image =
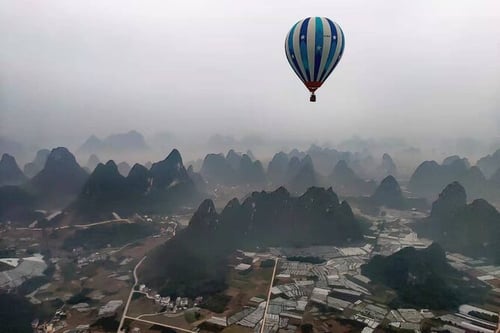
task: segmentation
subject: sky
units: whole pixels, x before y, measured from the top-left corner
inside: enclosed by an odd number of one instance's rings
[[[496,0],[383,0],[308,1],[274,0],[236,1],[232,0],[136,1],[115,0],[49,1],[0,0],[0,135],[20,140],[39,142],[82,141],[91,134],[102,136],[135,129],[147,136],[159,132],[168,132],[201,140],[214,133],[237,136],[258,135],[270,137],[318,140],[336,140],[350,136],[441,137],[467,136],[477,138],[500,137],[500,2]],[[308,16],[326,16],[342,26],[346,38],[344,55],[334,72],[317,93],[318,103],[310,103],[308,91],[291,70],[284,54],[284,38],[294,23]]]

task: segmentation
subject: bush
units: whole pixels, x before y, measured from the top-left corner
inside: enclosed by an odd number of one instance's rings
[[[274,267],[275,263],[276,262],[272,259],[266,259],[261,262],[260,267],[265,268]]]
[[[231,299],[231,297],[227,295],[219,293],[209,297],[205,300],[204,301],[200,306],[209,310],[216,313],[222,313]]]
[[[325,260],[321,258],[313,256],[292,256],[286,258],[290,261],[295,261],[308,263],[315,264],[320,264],[325,262]]]

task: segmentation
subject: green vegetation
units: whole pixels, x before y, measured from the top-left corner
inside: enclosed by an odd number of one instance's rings
[[[494,323],[498,323],[499,318],[498,315],[490,315],[483,312],[475,311],[470,311],[468,314],[471,316],[487,321]]]
[[[17,292],[21,295],[26,295],[31,293],[40,287],[52,281],[46,276],[38,276],[27,280],[20,285],[17,289]]]
[[[140,223],[111,223],[109,224],[98,225],[84,229],[77,230],[74,234],[66,239],[63,244],[63,249],[70,250],[79,247],[83,247],[87,249],[98,249],[103,248],[109,245],[113,247],[119,247],[138,239],[146,237],[155,233],[157,229],[152,224]]]
[[[313,333],[313,325],[308,323],[304,324],[303,323],[300,327],[301,333]]]
[[[493,206],[483,199],[477,199],[467,205],[467,196],[464,187],[456,181],[446,186],[432,206],[431,216],[427,219],[413,225],[419,236],[432,239],[440,243],[447,251],[463,253],[468,256],[489,258],[499,264],[500,262],[500,214]]]
[[[100,318],[95,322],[91,324],[92,329],[97,327],[100,328],[107,332],[116,331],[118,330],[119,322],[115,316],[112,317]]]
[[[71,281],[72,280],[76,278],[76,270],[77,268],[75,264],[73,263],[67,263],[61,265],[61,273],[65,282]]]
[[[201,319],[201,315],[199,311],[195,310],[189,310],[184,312],[184,317],[187,322],[191,324],[192,323],[196,321]]]
[[[136,300],[142,298],[143,296],[143,294],[136,292],[132,294],[132,300]]]
[[[14,248],[4,248],[0,249],[0,258],[8,258],[15,257],[16,255],[16,249]],[[0,243],[1,246],[5,245]],[[3,241],[1,240],[0,240],[1,243]]]
[[[266,268],[273,267],[274,269],[275,261],[276,260],[271,259],[268,259],[261,261],[260,266],[262,268]]]
[[[200,306],[209,310],[216,313],[221,313],[225,310],[227,305],[231,299],[231,297],[227,295],[220,293],[219,293],[205,299],[201,305]]]
[[[161,294],[178,295],[191,297],[211,295],[223,291],[227,285],[225,279],[229,271],[227,258],[237,249],[254,249],[274,246],[346,244],[358,241],[362,238],[361,229],[347,202],[340,202],[333,190],[313,187],[300,197],[292,197],[288,191],[282,187],[273,192],[255,192],[242,203],[235,199],[231,200],[219,215],[212,201],[205,200],[193,216],[188,227],[180,231],[176,237],[151,252],[140,269],[141,280],[159,290]]]
[[[78,293],[70,297],[67,301],[68,304],[75,305],[73,304],[83,303],[91,301],[92,300],[88,297],[87,296],[92,290],[88,288],[84,288]]]
[[[311,256],[290,256],[292,257],[287,257],[287,260],[292,261],[302,262],[314,264],[320,264],[325,262],[325,260],[319,257]]]
[[[446,260],[445,252],[438,244],[434,243],[424,250],[417,250],[411,247],[405,248],[388,257],[376,256],[371,259],[368,264],[362,265],[362,273],[372,279],[373,283],[378,283],[393,289],[397,292],[397,298],[390,304],[395,307],[404,307],[408,306],[435,309],[452,309],[463,303],[481,301],[487,291],[484,285],[464,280],[464,275],[449,265]]]
[[[32,333],[32,329],[30,323],[35,314],[33,305],[25,298],[14,294],[6,294],[0,293],[0,320],[2,333]]]

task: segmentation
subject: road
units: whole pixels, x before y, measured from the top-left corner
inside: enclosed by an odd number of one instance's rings
[[[266,317],[271,296],[271,291],[275,277],[277,269],[278,263],[279,258],[275,258],[275,263],[273,273],[270,284],[264,312],[260,333],[262,333],[264,332]]]
[[[79,228],[84,229],[89,227],[111,223],[118,223],[116,222],[125,223],[134,223],[127,219],[111,219],[113,220],[108,220],[87,224],[66,225],[54,228],[54,230],[60,230],[72,228]],[[43,228],[35,228],[21,227],[17,227],[16,230],[24,230],[37,231],[41,231],[45,229]]]
[[[144,256],[137,264],[134,268],[133,273],[134,279],[134,283],[132,287],[126,304],[124,310],[122,317],[120,321],[120,324],[118,328],[117,333],[121,333],[123,324],[127,314],[129,305],[131,301],[136,285],[138,284],[137,271],[138,268],[146,258],[146,256]]]
[[[188,333],[196,333],[196,332],[182,328],[174,326],[164,324],[156,322],[143,319],[137,317],[133,317],[125,316],[122,318],[125,319],[125,318],[133,320],[150,324],[155,325],[161,326]]]

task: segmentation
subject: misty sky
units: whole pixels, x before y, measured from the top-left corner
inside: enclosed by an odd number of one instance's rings
[[[500,1],[418,0],[314,1],[266,0],[126,1],[122,0],[70,1],[33,1],[1,0],[0,5],[0,134],[15,138],[41,141],[83,139],[94,133],[100,136],[136,129],[146,135],[161,131],[186,134],[199,133],[201,138],[217,132],[230,135],[257,134],[277,137],[296,136],[314,139],[332,139],[360,134],[367,136],[454,136],[491,137],[500,135]],[[344,56],[337,68],[317,94],[318,103],[310,104],[308,92],[289,67],[284,54],[284,36],[295,22],[307,16],[326,16],[339,23],[344,30],[346,41]]]

